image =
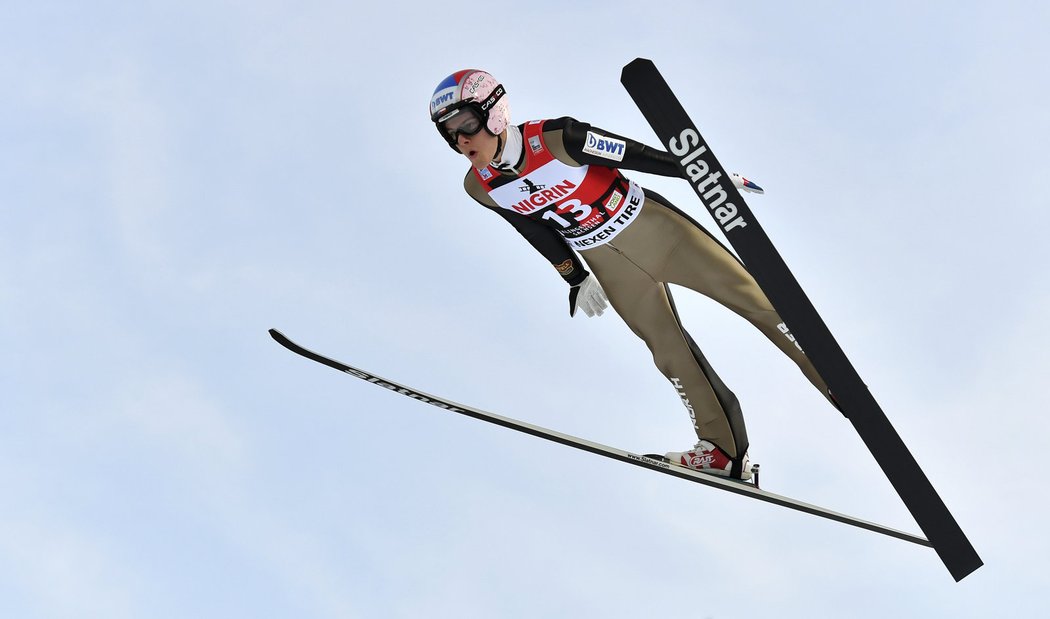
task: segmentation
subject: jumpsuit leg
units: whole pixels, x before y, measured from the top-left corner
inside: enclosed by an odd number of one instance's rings
[[[749,321],[798,366],[807,379],[837,408],[826,384],[794,339],[766,296],[738,259],[705,230],[656,194],[648,191],[643,210],[632,224],[607,244],[584,252],[586,260],[605,289],[611,303],[635,334],[646,342],[660,371],[671,381],[693,419],[698,437],[711,441],[732,457],[737,458],[746,453],[748,443],[743,419],[737,399],[717,376],[679,320],[666,284],[672,283],[686,287],[712,298]]]
[[[784,323],[752,276],[734,256],[704,230],[672,210],[657,206],[653,211],[658,211],[671,220],[675,221],[674,228],[680,231],[660,275],[668,282],[684,286],[708,296],[749,321],[798,366],[806,377],[833,405],[838,406],[830,397],[827,385],[790,333],[788,326]]]
[[[667,287],[612,244],[585,251],[586,261],[602,285],[613,307],[633,332],[646,343],[660,372],[670,381],[690,414],[697,436],[712,442],[733,458],[744,455],[748,446],[746,432],[737,399],[717,376],[696,345],[680,323]]]

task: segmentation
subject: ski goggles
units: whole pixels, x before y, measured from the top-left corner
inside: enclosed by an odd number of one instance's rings
[[[436,121],[439,130],[450,144],[457,144],[459,135],[473,136],[479,133],[486,123],[477,105],[469,103],[461,107],[447,112]]]

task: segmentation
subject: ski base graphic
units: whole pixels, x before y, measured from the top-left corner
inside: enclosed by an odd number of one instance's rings
[[[280,344],[291,351],[306,358],[399,394],[442,409],[491,423],[574,448],[710,487],[856,527],[924,546],[930,547],[931,543],[924,537],[864,520],[760,489],[756,484],[697,472],[671,463],[661,456],[637,454],[545,428],[458,403],[414,389],[322,355],[299,345],[276,329],[270,329],[269,334]]]

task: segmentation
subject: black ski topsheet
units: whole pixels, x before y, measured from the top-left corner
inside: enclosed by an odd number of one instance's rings
[[[853,526],[928,547],[932,544],[924,537],[846,515],[759,489],[753,484],[696,472],[687,468],[670,464],[662,457],[636,454],[569,435],[434,396],[383,378],[335,360],[300,346],[276,329],[269,329],[270,335],[284,347],[306,358],[408,397],[445,410],[474,418],[578,449],[690,481]]]
[[[730,243],[804,350],[833,393],[843,413],[851,422],[956,581],[960,580],[981,566],[983,562],[836,341],[799,284],[658,70],[650,60],[639,58],[623,67],[621,82],[666,148],[679,159],[680,168],[705,207],[725,234]]]

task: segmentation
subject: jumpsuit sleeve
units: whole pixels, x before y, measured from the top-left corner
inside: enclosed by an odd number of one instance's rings
[[[472,174],[468,172],[463,184],[467,192],[478,203],[497,214],[510,224],[535,249],[544,256],[570,286],[579,285],[589,274],[579,256],[556,230],[525,216],[500,208],[481,190]]]
[[[564,117],[546,121],[543,127],[544,141],[558,159],[570,164],[578,165],[595,165],[679,178],[681,174],[674,156],[667,152],[568,117]],[[587,145],[589,132],[624,142],[623,158],[618,160],[587,153],[584,150]]]

